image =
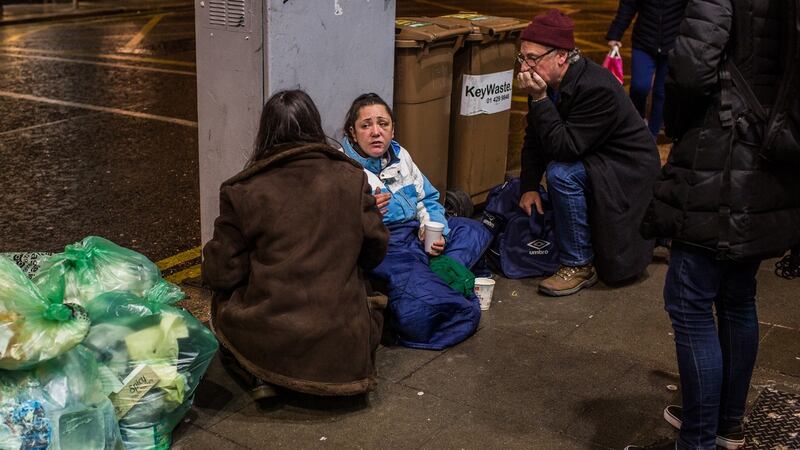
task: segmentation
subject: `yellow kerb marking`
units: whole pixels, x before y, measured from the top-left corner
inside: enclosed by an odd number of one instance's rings
[[[176,284],[180,284],[183,281],[190,278],[198,278],[201,274],[201,266],[202,265],[198,264],[164,278],[168,281]]]
[[[165,270],[172,267],[176,266],[185,262],[193,260],[201,256],[201,247],[199,246],[183,252],[156,262],[156,264],[160,270]]]

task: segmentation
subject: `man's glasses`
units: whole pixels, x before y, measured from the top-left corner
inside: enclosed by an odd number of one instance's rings
[[[523,55],[522,53],[518,53],[517,57],[517,61],[521,64],[527,64],[530,68],[535,67],[538,62],[543,58],[549,54],[556,50],[556,48],[552,48],[542,54],[537,56],[531,55]]]

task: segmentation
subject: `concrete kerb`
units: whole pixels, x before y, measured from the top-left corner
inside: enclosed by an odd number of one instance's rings
[[[193,8],[193,3],[181,2],[156,6],[138,7],[121,7],[74,11],[51,13],[33,14],[15,18],[0,19],[0,27],[4,26],[55,21],[67,19],[86,18],[129,13],[146,13],[166,11],[172,11]]]

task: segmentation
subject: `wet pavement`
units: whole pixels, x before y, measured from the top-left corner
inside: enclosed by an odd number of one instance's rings
[[[199,245],[199,225],[196,108],[196,80],[194,74],[194,22],[192,9],[148,14],[125,14],[0,28],[0,128],[0,157],[4,169],[0,175],[0,202],[6,205],[0,219],[0,251],[55,251],[90,234],[101,235],[158,261]],[[139,42],[131,43],[143,27],[154,19],[158,23]]]
[[[537,279],[511,280],[498,277],[491,309],[483,311],[478,332],[463,343],[442,352],[382,346],[377,352],[378,388],[365,399],[323,400],[288,395],[276,401],[256,403],[228,376],[216,358],[196,394],[194,407],[173,434],[175,449],[303,448],[492,449],[621,449],[629,443],[647,444],[677,436],[661,415],[667,404],[680,404],[681,393],[671,326],[663,307],[661,292],[667,267],[665,251],[659,250],[644,277],[632,285],[614,289],[598,284],[571,297],[553,298],[537,294]],[[768,400],[777,392],[790,399],[800,394],[800,313],[797,294],[798,280],[783,280],[773,274],[774,261],[765,261],[759,273],[760,350],[748,401],[751,406],[759,399],[747,437],[750,449],[796,448],[797,404],[776,405]],[[190,299],[183,304],[204,320],[211,292],[187,286]],[[772,442],[772,447],[759,446],[757,442]]]
[[[196,94],[193,11],[189,8],[140,14],[126,13],[0,27],[0,142],[0,158],[9,169],[0,174],[0,203],[10,205],[0,217],[0,251],[54,251],[89,234],[100,234],[158,261],[199,246],[199,200],[197,171]],[[579,44],[587,56],[599,61],[606,54],[602,37],[616,7],[616,1],[559,2],[501,1],[403,1],[397,3],[397,16],[440,15],[464,10],[527,19],[549,7],[559,6],[572,13],[576,21]],[[509,138],[509,170],[518,169],[526,104],[514,101]],[[31,14],[67,13],[66,3],[43,5],[12,5],[6,8],[6,20]],[[125,2],[104,1],[82,2],[81,11],[124,5],[130,9],[176,5],[175,1],[144,0]],[[136,35],[154,20],[156,24],[138,41]]]

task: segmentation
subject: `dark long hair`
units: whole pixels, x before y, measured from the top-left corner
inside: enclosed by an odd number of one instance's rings
[[[368,93],[358,96],[352,103],[346,115],[343,131],[345,135],[354,147],[357,146],[355,137],[351,132],[355,125],[360,109],[367,106],[376,105],[381,105],[385,107],[393,124],[395,123],[395,118],[392,110],[386,102],[378,95],[374,93]]]
[[[246,166],[250,165],[271,155],[277,146],[289,144],[326,143],[326,136],[322,128],[320,114],[311,98],[303,90],[285,90],[274,93],[265,104],[261,113],[259,129],[253,153]]]

